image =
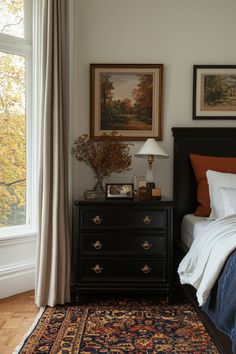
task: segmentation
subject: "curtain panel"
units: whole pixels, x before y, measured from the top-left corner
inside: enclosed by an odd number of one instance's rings
[[[63,304],[70,301],[70,257],[69,224],[68,179],[68,128],[69,124],[68,103],[68,93],[69,87],[68,80],[67,49],[68,21],[68,0],[43,0],[42,40],[42,115],[40,137],[40,160],[39,183],[39,231],[37,247],[36,282],[36,306]]]

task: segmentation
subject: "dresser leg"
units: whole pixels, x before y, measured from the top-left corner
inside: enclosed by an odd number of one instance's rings
[[[173,300],[173,289],[171,288],[167,290],[166,297],[166,301],[168,302],[172,302]]]
[[[74,287],[71,287],[71,302],[77,304],[78,304],[82,302],[82,297],[78,289]]]

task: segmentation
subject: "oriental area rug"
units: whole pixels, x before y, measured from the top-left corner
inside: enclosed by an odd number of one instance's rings
[[[130,299],[118,298],[90,302],[82,305],[68,305],[45,308],[38,322],[17,352],[22,354],[47,353],[75,354],[80,353],[110,353],[125,354],[138,353],[142,354],[169,353],[193,354],[208,353],[219,353],[216,347],[194,309],[189,303],[170,303],[160,300],[155,302],[150,299]]]

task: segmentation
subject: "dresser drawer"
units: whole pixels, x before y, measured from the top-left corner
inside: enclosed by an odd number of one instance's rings
[[[98,255],[103,254],[119,253],[123,254],[127,253],[132,254],[144,254],[142,255],[156,254],[165,255],[166,251],[166,234],[158,234],[154,236],[141,235],[141,236],[121,234],[95,235],[88,235],[86,234],[81,236],[80,250],[80,254],[94,254]]]
[[[139,210],[135,210],[130,209],[124,210],[117,210],[114,208],[109,210],[105,210],[101,208],[99,211],[93,210],[83,210],[81,215],[81,219],[80,228],[84,231],[88,230],[109,229],[137,229],[141,230],[146,229],[154,229],[162,231],[167,231],[167,210],[162,209],[156,210],[151,209]]]
[[[166,281],[166,265],[164,259],[154,260],[147,259],[143,258],[137,259],[130,259],[103,258],[95,258],[91,259],[86,258],[80,260],[80,282],[93,281],[124,281],[129,282],[132,278],[132,281],[146,281],[155,279],[156,281],[161,282]]]

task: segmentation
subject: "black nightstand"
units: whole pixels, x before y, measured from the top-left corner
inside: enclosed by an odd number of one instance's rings
[[[142,201],[118,200],[79,200],[74,202],[73,240],[72,253],[72,286],[77,300],[82,293],[107,292],[133,292],[137,293],[164,292],[171,292],[173,277],[172,263],[173,259],[173,232],[172,228],[173,208],[173,202],[165,199],[159,200]]]

